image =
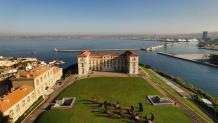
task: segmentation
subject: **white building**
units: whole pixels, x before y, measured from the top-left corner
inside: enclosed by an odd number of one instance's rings
[[[98,54],[92,53],[89,51],[84,51],[86,52],[82,52],[78,57],[78,74],[81,75],[85,75],[92,71],[119,71],[126,72],[130,74],[138,74],[138,65],[139,59],[138,55],[130,51],[126,51],[126,52],[120,54],[116,53],[110,54]]]
[[[13,91],[7,95],[6,95],[0,99],[0,110],[4,116],[9,116],[9,117],[11,121],[9,122],[15,122],[30,106],[38,99],[35,97],[35,93],[33,87],[29,86],[22,86]]]
[[[12,83],[12,92],[2,97],[1,96],[0,105],[0,110],[3,114],[4,116],[8,116],[10,117],[12,121],[10,122],[15,122],[35,101],[41,96],[46,95],[55,84],[57,80],[60,80],[62,76],[62,68],[55,67],[45,65],[47,66],[41,66],[33,69],[29,71],[25,71],[18,73],[15,77],[11,79]]]
[[[9,67],[14,65],[18,63],[15,61],[11,61],[7,59],[3,60],[0,60],[0,67]]]
[[[26,71],[18,73],[15,77],[15,78],[10,79],[12,80],[12,88],[15,89],[21,87],[23,85],[28,85],[33,87],[37,98],[45,94],[47,90],[48,90],[55,85],[55,82],[60,79],[61,79],[62,75],[62,68],[55,67],[51,67],[47,65],[43,66],[41,66],[33,69],[29,71]]]

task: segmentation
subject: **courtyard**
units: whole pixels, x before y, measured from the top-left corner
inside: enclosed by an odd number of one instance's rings
[[[74,83],[64,90],[56,99],[61,99],[64,97],[76,97],[77,100],[72,108],[66,109],[53,109],[45,111],[36,121],[38,123],[58,123],[62,122],[73,123],[107,123],[134,122],[132,119],[128,118],[113,117],[113,118],[108,117],[107,115],[101,112],[102,108],[95,105],[90,104],[85,100],[91,100],[92,97],[97,97],[95,98],[102,102],[107,101],[113,103],[119,101],[122,106],[127,107],[134,106],[137,111],[138,107],[138,103],[142,103],[143,107],[143,112],[140,113],[141,116],[146,116],[144,115],[150,116],[152,112],[155,116],[155,123],[174,123],[175,121],[178,123],[192,123],[193,121],[187,116],[177,107],[173,105],[169,105],[153,106],[146,97],[149,95],[158,95],[163,98],[163,95],[154,88],[147,82],[143,78],[137,77],[96,77],[94,78],[90,78],[79,80]]]

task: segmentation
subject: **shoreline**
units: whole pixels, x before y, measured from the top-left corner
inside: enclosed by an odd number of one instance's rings
[[[199,47],[199,49],[211,50],[218,51],[218,49],[216,48],[211,48],[203,47]]]
[[[214,68],[218,68],[218,65],[209,64],[209,63],[202,62],[195,60],[193,60],[185,58],[179,57],[173,54],[161,52],[156,53],[158,54],[170,57],[183,60],[186,61],[192,62],[195,63],[204,65],[209,66]]]

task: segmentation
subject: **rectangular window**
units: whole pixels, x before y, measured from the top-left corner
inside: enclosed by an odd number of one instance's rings
[[[22,107],[25,107],[25,100],[23,100],[22,103]]]
[[[35,97],[34,93],[32,93],[31,98],[34,99]]]
[[[13,117],[14,113],[13,115],[13,110],[10,110],[9,113],[9,115]]]
[[[37,87],[39,85],[39,81],[40,80],[36,79],[36,83]]]
[[[19,112],[20,111],[20,107],[19,103],[16,107],[16,112]]]
[[[27,101],[29,104],[30,100],[30,96],[27,97]]]

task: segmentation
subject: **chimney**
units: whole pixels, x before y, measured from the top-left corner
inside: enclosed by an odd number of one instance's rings
[[[3,102],[8,103],[9,103],[9,99],[8,98],[4,98],[3,101]]]
[[[19,72],[16,77],[19,78],[20,76]]]
[[[13,88],[11,88],[10,92],[12,92],[16,89]]]
[[[30,78],[30,74],[28,72],[27,74],[27,78]]]

